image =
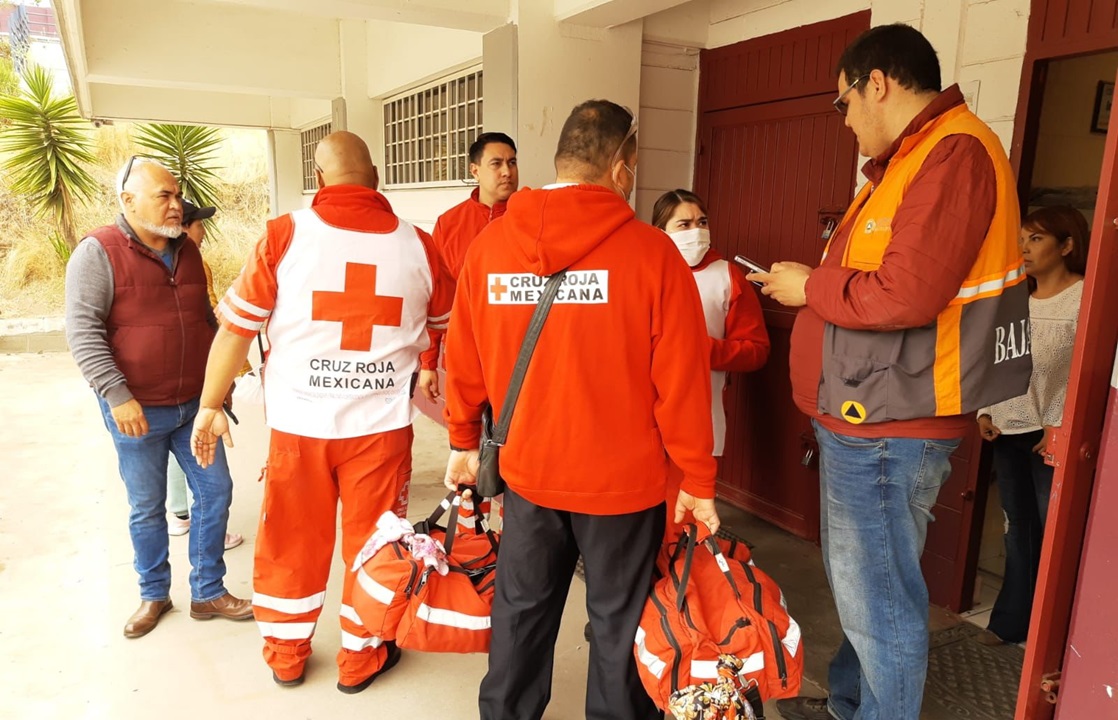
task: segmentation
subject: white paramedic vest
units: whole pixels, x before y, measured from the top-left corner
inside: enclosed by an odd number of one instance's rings
[[[726,319],[729,311],[732,288],[729,263],[725,260],[719,259],[704,268],[693,273],[700,295],[709,337],[716,339],[724,339]],[[724,451],[726,428],[726,419],[723,396],[727,375],[726,371],[712,371],[711,376],[712,404],[712,416],[714,435],[714,456],[720,457]]]
[[[395,231],[382,234],[346,230],[328,225],[311,209],[293,212],[294,229],[291,243],[276,269],[278,293],[266,332],[271,345],[264,380],[266,420],[269,426],[283,432],[321,439],[352,438],[409,426],[417,412],[410,401],[413,377],[419,366],[418,354],[430,346],[427,324],[433,281],[426,251],[413,226],[401,220]]]

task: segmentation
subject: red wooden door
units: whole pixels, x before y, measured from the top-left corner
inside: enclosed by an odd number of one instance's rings
[[[1059,689],[1056,720],[1114,717],[1118,712],[1115,695],[1118,691],[1118,681],[1113,672],[1118,666],[1118,619],[1113,612],[1115,599],[1118,595],[1118,575],[1113,566],[1114,551],[1118,546],[1118,357],[1116,361],[1095,487],[1090,503],[1090,510],[1067,646],[1075,651],[1066,653]]]
[[[822,234],[827,220],[839,218],[853,196],[857,157],[856,142],[831,104],[837,88],[833,70],[842,51],[855,36],[869,27],[869,11],[701,53],[701,61],[696,191],[708,201],[714,246],[727,258],[740,253],[764,264],[787,259],[816,265],[825,244]],[[792,404],[788,369],[789,337],[796,313],[764,298],[762,304],[773,350],[765,368],[753,374],[732,374],[727,392],[727,442],[720,473],[719,492],[723,497],[800,536],[818,540],[819,492],[816,466],[806,454],[815,448],[809,422]]]
[[[709,205],[713,244],[727,258],[740,253],[766,265],[781,259],[817,264],[823,248],[821,209],[839,215],[851,199],[857,154],[855,140],[832,107],[833,91],[823,94],[708,113],[702,118],[700,160],[696,188]],[[802,537],[818,539],[818,477],[814,463],[803,464],[805,454],[814,447],[809,421],[792,403],[788,367],[789,340],[795,312],[763,297],[762,304],[773,348],[767,366],[756,373],[731,375],[727,396],[727,441],[720,474],[719,492],[731,501]]]
[[[1111,114],[1092,229],[1091,245],[1063,421],[1054,438],[1055,472],[1017,710],[1018,720],[1052,717],[1053,708],[1041,687],[1042,677],[1060,670],[1070,649],[1067,638],[1090,497],[1101,443],[1104,416],[1118,335],[1118,326],[1113,317],[1118,303],[1118,113]],[[1086,601],[1082,613],[1099,612],[1098,619],[1104,622],[1113,615],[1113,595],[1094,606]],[[1083,575],[1082,582],[1106,582],[1115,576],[1110,563],[1116,548],[1109,546],[1101,577]],[[1109,683],[1115,686],[1113,665],[1098,665],[1093,672],[1106,674]],[[1107,717],[1103,715],[1064,714],[1065,718]],[[1113,718],[1115,705],[1113,700],[1107,707]],[[1101,477],[1102,482],[1113,482],[1113,478]]]

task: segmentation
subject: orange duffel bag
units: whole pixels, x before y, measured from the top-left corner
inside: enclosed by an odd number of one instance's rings
[[[359,556],[352,603],[367,630],[385,640],[395,640],[400,648],[431,652],[471,653],[488,651],[491,636],[490,613],[494,593],[499,534],[489,530],[479,513],[469,525],[459,522],[462,500],[461,493],[451,493],[427,519],[415,524],[413,533],[385,544],[366,560]],[[440,562],[419,558],[413,550],[420,546],[424,548],[424,558],[434,545]],[[449,507],[446,527],[437,524]]]
[[[717,683],[727,663],[725,656],[740,661],[739,690],[758,718],[763,718],[763,701],[798,695],[802,677],[803,655],[799,627],[787,612],[780,589],[771,578],[754,566],[746,546],[714,539],[705,525],[687,525],[678,542],[672,543],[658,565],[659,577],[643,612],[635,640],[634,652],[640,677],[647,692],[661,709],[667,709],[673,693],[686,692],[696,686]]]

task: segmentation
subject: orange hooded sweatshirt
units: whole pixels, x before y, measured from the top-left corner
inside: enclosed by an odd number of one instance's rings
[[[713,498],[716,469],[712,439],[709,342],[696,284],[677,249],[664,233],[636,219],[630,206],[610,189],[589,185],[518,191],[510,200],[505,216],[487,226],[469,248],[459,282],[446,342],[447,364],[446,415],[452,447],[478,448],[482,408],[490,402],[499,416],[515,361],[546,277],[566,268],[570,271],[546,322],[527,373],[501,460],[502,475],[513,490],[538,506],[597,515],[633,513],[663,503],[670,457],[684,472],[683,490],[700,498]]]

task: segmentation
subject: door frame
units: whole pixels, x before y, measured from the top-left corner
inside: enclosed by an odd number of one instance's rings
[[[1090,253],[1063,422],[1052,441],[1056,468],[1020,687],[1015,720],[1051,719],[1055,710],[1041,684],[1045,677],[1062,670],[1065,655],[1079,564],[1085,536],[1088,511],[1118,337],[1118,326],[1103,319],[1104,308],[1118,306],[1118,286],[1101,281],[1118,274],[1118,192],[1115,160],[1118,155],[1118,112],[1110,120],[1094,217]],[[1010,157],[1018,178],[1019,196],[1023,210],[1027,205],[1039,135],[1040,115],[1050,61],[1118,49],[1118,28],[1091,32],[1090,25],[1078,22],[1098,9],[1083,0],[1032,0],[1027,41]],[[1106,3],[1095,3],[1104,10]]]

